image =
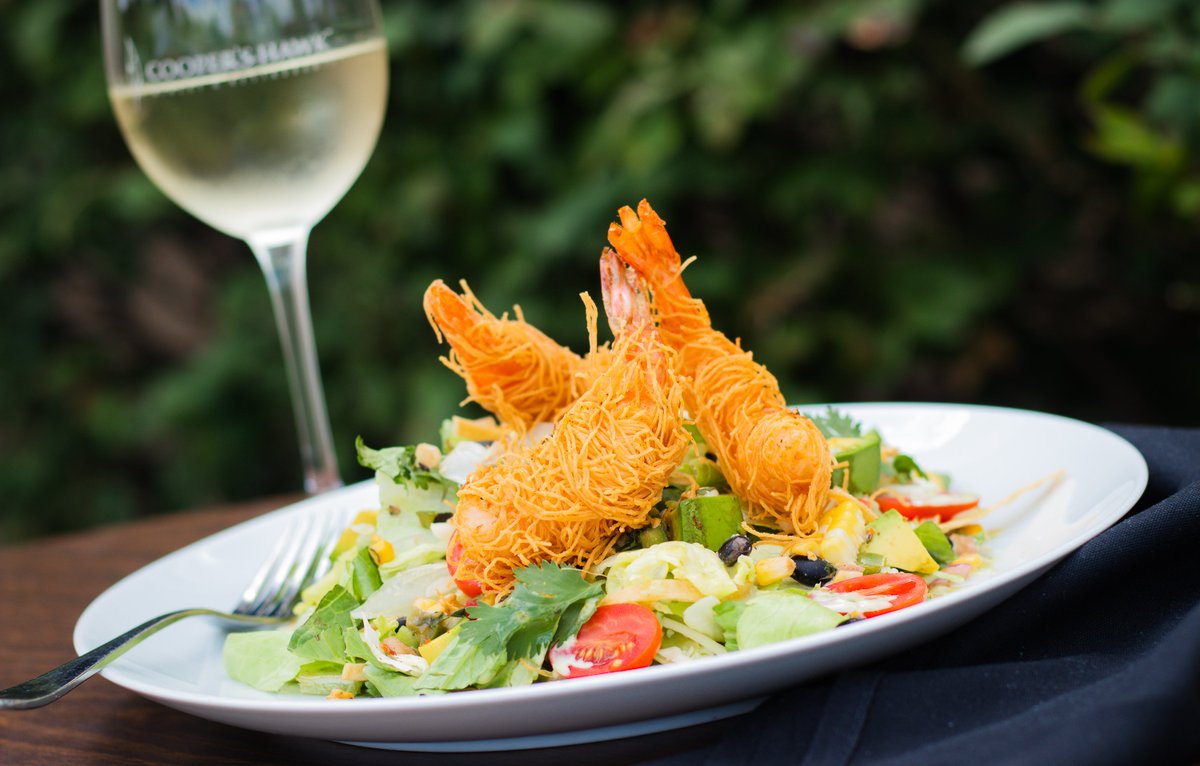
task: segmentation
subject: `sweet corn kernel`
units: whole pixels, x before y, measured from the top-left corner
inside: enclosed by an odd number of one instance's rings
[[[788,556],[779,556],[760,560],[755,565],[755,580],[757,585],[762,586],[770,585],[791,576],[795,568],[795,562]]]
[[[334,689],[327,695],[326,699],[333,700],[339,700],[352,699],[356,696],[351,692],[340,689]]]
[[[392,544],[388,541],[375,535],[369,548],[369,555],[378,566],[393,560],[395,556]]]

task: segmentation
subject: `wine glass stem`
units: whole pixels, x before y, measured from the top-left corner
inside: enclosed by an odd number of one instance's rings
[[[263,271],[269,291],[283,352],[297,427],[306,491],[314,494],[342,486],[337,464],[325,402],[312,327],[306,279],[306,250],[309,231],[304,229],[249,238],[249,243]]]

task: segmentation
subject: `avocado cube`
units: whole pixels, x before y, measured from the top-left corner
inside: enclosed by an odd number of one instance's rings
[[[742,511],[737,497],[732,495],[717,495],[692,498],[681,500],[678,505],[680,537],[683,541],[699,543],[716,552],[731,536],[743,533],[742,525],[743,519]]]
[[[847,465],[834,471],[832,481],[833,486],[842,486],[845,474],[849,473],[848,486],[849,491],[856,494],[868,494],[878,489],[881,473],[881,437],[875,430],[861,437],[837,438],[829,440],[837,464],[846,463]]]
[[[682,540],[682,531],[678,503],[678,499],[665,501],[665,508],[662,513],[662,518],[660,526],[665,530],[667,535],[670,540]]]
[[[638,542],[642,548],[648,548],[654,545],[668,541],[668,531],[665,524],[660,524],[657,526],[647,527],[638,531]]]
[[[865,557],[870,555],[882,557],[887,566],[921,575],[930,574],[937,571],[939,567],[906,519],[894,510],[889,510],[868,525],[875,535],[860,548],[860,562]]]

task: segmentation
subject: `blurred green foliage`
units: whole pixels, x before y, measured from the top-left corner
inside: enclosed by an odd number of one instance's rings
[[[597,291],[596,260],[617,207],[647,196],[666,219],[680,251],[699,256],[687,277],[728,335],[740,337],[779,376],[791,401],[909,399],[988,402],[1045,409],[1090,419],[1198,423],[1200,260],[1196,256],[1200,191],[1200,11],[1183,0],[960,4],[949,0],[817,0],[773,6],[728,0],[621,5],[581,0],[482,0],[455,4],[385,1],[392,70],[389,116],[376,155],[356,186],[312,236],[310,255],[312,302],[332,421],[348,481],[366,477],[351,457],[355,434],[379,445],[428,438],[464,393],[446,369],[419,304],[431,279],[465,279],[496,311],[519,301],[529,319],[577,350],[587,342],[579,291]],[[6,107],[0,130],[0,542],[300,487],[299,467],[286,384],[265,289],[248,249],[190,219],[151,186],[125,150],[106,99],[95,4],[69,1],[0,2],[0,87]]]

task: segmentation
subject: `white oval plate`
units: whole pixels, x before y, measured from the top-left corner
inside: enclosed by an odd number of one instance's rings
[[[989,545],[994,565],[940,599],[821,634],[695,662],[519,688],[474,691],[432,697],[338,701],[261,693],[227,679],[220,659],[224,630],[210,620],[192,619],[150,638],[102,672],[110,681],[166,705],[208,719],[259,731],[344,741],[384,748],[463,751],[555,746],[644,734],[746,712],[767,694],[824,673],[877,659],[945,632],[993,606],[1122,517],[1140,496],[1148,480],[1145,460],[1128,442],[1102,428],[1058,416],[992,407],[928,404],[837,405],[930,468],[953,475],[955,486],[982,494],[985,506],[1060,468],[1068,475],[1050,490],[1032,493],[990,515],[986,526],[1000,533]],[[269,513],[183,548],[125,578],[97,598],[80,617],[73,637],[81,654],[153,615],[184,607],[229,608],[283,529],[299,515],[374,507],[375,485],[366,481]]]

